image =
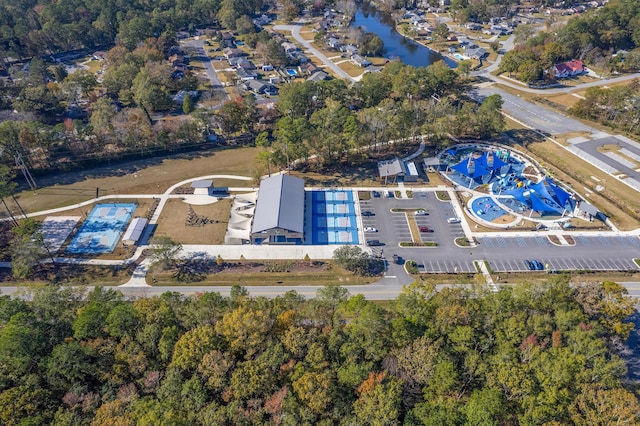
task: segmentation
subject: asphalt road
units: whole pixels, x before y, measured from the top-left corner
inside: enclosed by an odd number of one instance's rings
[[[183,43],[183,46],[193,48],[197,52],[197,56],[191,58],[197,61],[200,61],[203,65],[208,78],[213,89],[217,89],[222,90],[225,94],[227,100],[228,96],[211,62],[211,58],[206,54],[203,40],[197,40],[193,39]]]
[[[316,48],[312,46],[310,42],[304,39],[300,34],[301,25],[275,25],[272,29],[280,31],[290,31],[295,40],[325,64],[325,66],[333,71],[340,78],[353,82],[356,80],[343,70]]]
[[[472,96],[476,101],[480,101],[489,96],[496,94],[500,95],[504,101],[503,106],[503,112],[521,122],[537,130],[550,134],[560,134],[569,132],[582,131],[594,133],[599,131],[576,120],[561,114],[525,100],[518,96],[513,95],[498,88],[492,86],[490,87],[478,87],[473,91]]]

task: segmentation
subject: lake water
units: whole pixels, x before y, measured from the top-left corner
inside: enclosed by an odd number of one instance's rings
[[[361,4],[350,26],[356,28],[360,26],[368,32],[372,32],[376,34],[383,40],[386,51],[385,57],[392,58],[398,57],[403,63],[417,67],[426,67],[439,60],[443,60],[452,68],[456,67],[456,62],[407,38],[404,37],[395,30],[394,23],[390,16],[382,13],[370,5],[365,4]]]

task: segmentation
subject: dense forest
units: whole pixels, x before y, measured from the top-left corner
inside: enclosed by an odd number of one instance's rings
[[[553,73],[548,72],[551,66],[558,61],[574,58],[583,60],[602,69],[610,71],[630,71],[640,69],[640,3],[635,0],[611,0],[603,8],[590,10],[569,20],[566,25],[535,34],[536,30],[533,25],[520,26],[515,32],[517,43],[513,50],[506,52],[500,66],[500,72],[516,74],[519,79],[525,82],[531,82],[543,79],[555,79]],[[618,54],[622,50],[628,53]]]
[[[633,326],[623,321],[635,309],[624,288],[612,282],[571,284],[558,276],[545,285],[525,284],[491,293],[479,288],[447,288],[437,291],[431,285],[417,282],[405,288],[396,300],[383,306],[349,294],[341,287],[322,287],[315,298],[307,301],[292,291],[274,299],[249,298],[242,287],[234,287],[229,298],[213,292],[187,297],[171,292],[158,297],[126,300],[113,289],[97,288],[89,292],[51,286],[26,290],[22,299],[0,298],[0,423],[4,425],[285,425],[394,425],[639,424],[640,406],[637,397],[620,383],[627,370],[618,352]]]

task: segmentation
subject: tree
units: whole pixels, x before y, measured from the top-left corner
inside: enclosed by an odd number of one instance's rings
[[[601,426],[616,424],[638,424],[640,421],[640,403],[634,394],[624,389],[620,388],[608,389],[597,384],[583,385],[578,396],[569,408],[572,422],[577,426]]]
[[[188,92],[185,92],[183,101],[182,108],[184,114],[189,114],[195,110],[193,109],[195,109],[193,100]]]
[[[337,265],[360,275],[374,275],[380,272],[380,261],[371,257],[365,252],[357,246],[345,245],[334,251],[333,257],[332,258]]]
[[[460,74],[466,77],[468,77],[471,71],[473,66],[473,62],[470,60],[463,60],[458,63],[457,70]]]
[[[445,40],[449,37],[450,32],[449,28],[446,23],[440,23],[435,29],[432,34],[440,40]]]
[[[14,237],[11,244],[11,260],[12,272],[15,278],[24,279],[31,273],[33,266],[37,265],[41,259],[45,256],[48,250],[44,242],[44,238],[40,229],[41,223],[29,218],[21,221],[12,230]],[[53,257],[50,258],[53,262]]]
[[[6,203],[5,198],[9,196],[13,196],[18,187],[17,183],[13,181],[15,176],[12,172],[10,168],[4,164],[0,164],[0,200],[4,206],[8,213],[11,220],[16,227],[19,221],[14,217],[12,212]]]

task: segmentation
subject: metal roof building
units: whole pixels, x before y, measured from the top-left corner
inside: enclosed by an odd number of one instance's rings
[[[299,244],[303,242],[304,226],[304,211],[305,203],[304,180],[299,178],[284,174],[266,178],[261,182],[251,231],[251,239],[253,243],[286,244]]]

